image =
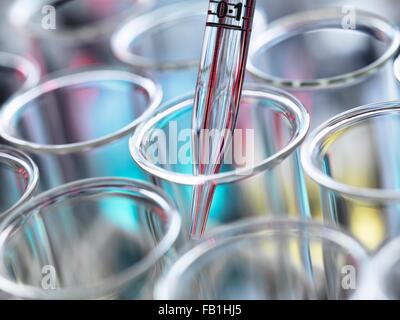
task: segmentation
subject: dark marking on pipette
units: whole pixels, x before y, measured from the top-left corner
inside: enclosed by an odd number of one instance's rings
[[[250,19],[253,13],[254,9],[254,1],[250,6],[242,2],[234,3],[224,0],[214,1],[210,1],[210,8],[208,12],[207,26],[216,27],[231,28],[246,31],[251,31],[251,26]]]
[[[241,31],[247,31],[243,29],[242,28],[226,24],[218,23],[213,23],[209,22],[205,25],[213,27],[222,27],[230,29],[233,29]]]

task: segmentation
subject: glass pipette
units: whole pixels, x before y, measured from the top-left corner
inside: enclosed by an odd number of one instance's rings
[[[193,149],[194,175],[210,175],[220,171],[222,161],[224,153],[230,142],[236,122],[245,72],[255,6],[255,0],[210,0],[205,32],[201,59],[194,99],[192,124],[193,134]],[[209,211],[212,201],[215,184],[209,183],[194,187],[192,198],[192,223],[190,233],[193,239],[201,237],[204,233]]]

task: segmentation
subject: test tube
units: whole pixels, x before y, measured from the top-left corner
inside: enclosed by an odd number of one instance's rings
[[[135,72],[150,74],[163,87],[164,101],[170,100],[194,90],[196,83],[199,62],[201,54],[201,47],[206,19],[207,5],[206,1],[199,1],[185,0],[166,5],[134,18],[128,21],[116,31],[112,38],[112,46],[115,56],[126,66],[130,67]],[[261,33],[266,27],[266,19],[262,12],[256,10],[254,21],[253,33]]]
[[[102,176],[113,176],[135,178],[144,178],[140,170],[133,165],[127,146],[130,133],[134,131],[138,124],[151,114],[158,107],[161,100],[161,89],[151,80],[126,71],[108,68],[84,69],[55,75],[33,88],[13,97],[4,105],[0,118],[0,134],[6,142],[27,151],[38,165],[41,173],[40,190],[44,190],[79,179]]]
[[[197,66],[201,50],[201,38],[205,19],[204,15],[205,5],[198,1],[180,1],[176,3],[165,5],[128,21],[115,32],[111,41],[114,54],[124,65],[129,67],[136,72],[150,74],[162,87],[165,101],[193,90],[195,86]]]
[[[4,104],[10,97],[20,91],[25,90],[38,84],[40,77],[40,73],[39,66],[31,60],[15,54],[4,52],[0,52],[0,106]]]
[[[90,65],[115,64],[109,43],[109,38],[116,27],[126,18],[141,14],[155,5],[155,0],[72,0],[68,1],[60,0],[43,0],[33,1],[17,0],[9,7],[8,20],[21,37],[25,39],[26,48],[40,64],[44,73],[50,73],[63,69],[77,68]]]
[[[399,96],[399,86],[393,75],[393,66],[399,47],[400,36],[396,26],[384,18],[375,14],[355,9],[354,14],[355,20],[349,20],[341,7],[331,7],[299,13],[274,21],[264,34],[254,39],[254,46],[249,56],[248,69],[252,79],[258,82],[266,83],[282,88],[297,97],[305,106],[311,117],[311,129],[315,129],[319,124],[344,111],[366,104],[389,100],[396,100]],[[317,219],[323,215],[319,199],[318,186],[307,178],[307,185],[311,211]],[[348,152],[353,152],[350,146]]]
[[[107,178],[95,178],[73,182],[49,191],[38,196],[8,217],[0,226],[0,289],[14,297],[26,299],[151,299],[152,287],[164,265],[168,260],[168,256],[180,231],[180,218],[175,208],[162,191],[147,183],[129,179]]]
[[[345,228],[369,248],[374,251],[379,249],[382,244],[400,234],[400,221],[399,217],[400,191],[398,160],[400,156],[396,139],[391,138],[399,136],[400,112],[400,102],[393,101],[373,104],[351,110],[341,114],[323,124],[310,134],[302,147],[302,164],[307,175],[318,184],[325,221]]]
[[[343,287],[344,268],[352,269],[356,275],[368,257],[365,248],[353,238],[337,229],[313,222],[286,219],[278,220],[257,218],[244,221],[232,225],[210,235],[180,257],[165,274],[156,286],[155,295],[156,299],[171,300],[273,300],[297,300],[348,299],[355,289]],[[313,271],[311,275],[304,269],[300,259],[302,243],[305,239],[310,244],[311,252],[311,260]],[[324,256],[328,253],[334,257],[327,266]]]
[[[0,177],[2,184],[0,195],[0,222],[4,219],[18,207],[31,198],[37,187],[39,179],[39,174],[38,169],[34,162],[24,153],[14,148],[0,144]]]
[[[354,20],[349,19],[340,7],[334,7],[302,12],[274,21],[264,34],[255,39],[254,49],[250,54],[248,65],[249,72],[253,75],[253,79],[285,89],[297,97],[306,107],[311,117],[311,125],[312,129],[331,117],[346,110],[365,104],[387,100],[393,100],[398,98],[398,85],[393,74],[393,65],[400,45],[400,35],[395,25],[384,18],[372,13],[354,9]]]
[[[231,148],[226,151],[219,173],[204,175],[194,175],[192,169],[193,162],[192,153],[192,120],[193,94],[175,100],[160,107],[152,118],[144,122],[138,127],[130,141],[130,149],[133,158],[155,184],[163,188],[175,201],[182,216],[184,237],[188,240],[190,235],[192,194],[194,189],[203,185],[215,185],[214,199],[210,209],[206,233],[218,226],[248,217],[261,216],[282,216],[289,214],[309,217],[309,210],[304,182],[298,159],[299,146],[308,132],[309,118],[304,108],[298,100],[282,91],[263,86],[251,86],[244,90],[239,111],[236,129],[233,136]]]

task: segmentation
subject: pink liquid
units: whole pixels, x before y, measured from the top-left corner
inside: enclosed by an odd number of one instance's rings
[[[229,144],[236,122],[241,95],[250,39],[252,22],[255,4],[255,0],[244,0],[218,1],[210,0],[210,4],[203,45],[202,54],[194,100],[192,128],[194,133],[193,140],[193,151],[194,163],[193,170],[195,175],[211,175],[219,172],[220,170],[225,151]],[[193,238],[201,237],[204,233],[216,185],[212,182],[208,182],[200,186],[196,186],[193,190],[192,201],[192,223],[190,233]],[[210,130],[217,130],[219,138],[213,140],[211,144],[203,138]]]

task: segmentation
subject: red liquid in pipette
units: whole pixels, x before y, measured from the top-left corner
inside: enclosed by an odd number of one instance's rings
[[[219,172],[225,151],[230,142],[236,122],[245,72],[255,4],[255,0],[242,0],[218,1],[210,0],[201,60],[194,101],[192,128],[194,132],[193,141],[194,175],[211,175]],[[212,182],[208,182],[193,189],[192,202],[192,222],[190,234],[194,238],[202,236],[205,230],[207,220],[216,185]],[[220,137],[212,141],[211,149],[205,138],[211,130],[217,130]]]

